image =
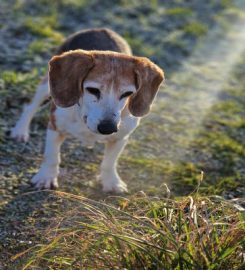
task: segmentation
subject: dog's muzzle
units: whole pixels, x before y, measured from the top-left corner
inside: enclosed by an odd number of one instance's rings
[[[113,121],[109,120],[104,120],[102,121],[101,121],[97,127],[97,128],[99,132],[100,133],[104,135],[107,135],[117,132],[118,130],[117,124]]]

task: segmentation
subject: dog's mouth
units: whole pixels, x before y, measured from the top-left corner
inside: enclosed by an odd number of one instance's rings
[[[97,131],[92,130],[89,126],[88,123],[87,118],[88,120],[88,116],[86,114],[84,117],[83,115],[83,120],[85,124],[89,131],[93,132],[91,133],[99,134],[99,132]]]

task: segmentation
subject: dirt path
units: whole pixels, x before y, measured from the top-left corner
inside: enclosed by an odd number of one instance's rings
[[[142,189],[154,189],[153,184],[158,186],[165,181],[168,185],[173,187],[176,179],[172,182],[173,175],[173,171],[181,168],[184,171],[192,170],[191,176],[189,173],[189,178],[198,178],[198,175],[202,169],[207,178],[213,178],[213,173],[210,174],[210,167],[214,167],[217,173],[220,167],[215,165],[218,162],[213,156],[207,148],[197,150],[198,144],[202,147],[202,142],[198,141],[201,133],[207,134],[211,132],[215,132],[212,127],[216,127],[214,123],[208,128],[206,122],[214,118],[216,113],[222,118],[222,112],[225,108],[215,111],[217,106],[225,100],[229,100],[227,93],[229,87],[243,87],[242,83],[233,75],[237,65],[243,63],[245,38],[245,33],[244,29],[245,21],[245,4],[240,0],[240,10],[239,14],[234,15],[232,21],[224,27],[218,26],[213,29],[202,40],[199,45],[188,60],[184,62],[180,69],[167,79],[166,85],[160,92],[153,108],[153,113],[146,118],[133,136],[134,140],[132,144],[133,151],[128,150],[135,159],[131,163],[137,163],[137,154],[138,156],[138,165],[152,166],[151,174],[155,180],[154,184],[145,181],[142,185]],[[243,163],[238,169],[244,179]],[[212,137],[210,141],[206,140],[206,148],[208,144],[212,145]],[[178,175],[179,181],[184,172]],[[245,136],[242,135],[241,144]],[[183,192],[186,188],[182,186]],[[245,102],[242,98],[240,102]],[[244,155],[244,149],[241,154]],[[235,102],[232,106],[236,106]],[[234,115],[234,119],[238,116]],[[137,185],[139,186],[140,179]],[[148,179],[149,173],[146,178]]]
[[[240,4],[242,8],[238,17],[233,19],[229,26],[224,29],[220,27],[215,28],[204,38],[188,60],[184,62],[179,71],[175,73],[168,79],[165,87],[166,91],[163,88],[155,104],[155,113],[149,117],[148,121],[153,121],[164,124],[164,120],[167,114],[174,118],[174,124],[178,125],[182,124],[182,130],[188,133],[176,134],[175,130],[170,128],[166,132],[166,136],[170,138],[176,137],[180,139],[172,147],[176,149],[170,149],[164,152],[162,157],[160,154],[159,158],[168,158],[176,161],[185,159],[185,154],[194,138],[200,131],[203,127],[204,121],[206,117],[212,109],[213,105],[217,104],[222,98],[222,93],[227,84],[234,78],[232,72],[241,59],[242,56],[245,52],[245,31],[244,27],[245,23],[245,6]],[[159,137],[163,136],[162,132],[156,131]]]

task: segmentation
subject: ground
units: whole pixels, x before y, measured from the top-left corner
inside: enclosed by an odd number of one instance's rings
[[[161,88],[150,115],[144,118],[132,136],[119,161],[119,172],[128,185],[130,194],[141,191],[150,196],[166,196],[166,183],[171,192],[171,197],[181,197],[189,194],[197,188],[200,195],[217,195],[229,200],[237,200],[242,207],[242,198],[245,193],[245,116],[244,112],[245,102],[245,55],[242,47],[245,42],[244,26],[245,6],[244,1],[145,1],[100,1],[92,0],[30,1],[13,0],[1,2],[0,7],[0,158],[0,251],[0,269],[20,269],[19,262],[9,260],[12,256],[40,242],[42,238],[42,233],[57,214],[49,209],[60,208],[65,200],[45,192],[33,192],[28,181],[37,170],[41,161],[48,115],[48,105],[39,111],[32,125],[30,141],[26,144],[14,142],[9,136],[9,131],[16,121],[25,103],[29,101],[33,95],[37,83],[47,70],[47,63],[55,49],[66,36],[78,30],[93,27],[109,27],[121,34],[130,44],[135,55],[146,56],[165,70],[166,83]],[[99,186],[94,183],[103,152],[103,145],[97,144],[94,149],[84,149],[76,140],[68,140],[62,148],[61,174],[59,179],[60,190],[98,200],[105,200],[107,195],[102,195]]]

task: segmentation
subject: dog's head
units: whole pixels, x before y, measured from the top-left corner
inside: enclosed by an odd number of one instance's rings
[[[96,133],[106,134],[110,134],[117,131],[120,124],[121,114],[126,105],[131,114],[137,117],[141,117],[147,114],[160,85],[164,78],[163,71],[156,65],[146,58],[136,57],[114,52],[108,52],[75,50],[54,57],[50,60],[49,79],[51,95],[56,105],[62,107],[68,107],[79,104],[81,116],[90,130]]]

